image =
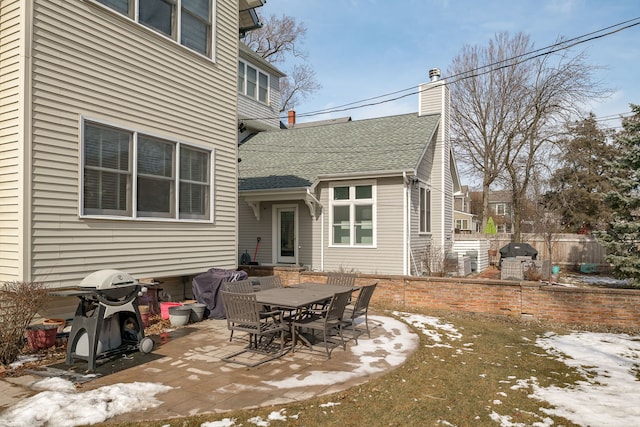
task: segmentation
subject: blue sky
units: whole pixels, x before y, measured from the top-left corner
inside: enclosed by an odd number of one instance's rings
[[[640,17],[640,2],[636,0],[537,0],[486,1],[468,0],[320,0],[269,0],[259,11],[264,16],[285,14],[306,25],[308,30],[303,47],[322,87],[309,99],[295,106],[299,122],[349,116],[354,120],[414,112],[418,109],[417,95],[371,107],[305,118],[304,113],[337,106],[409,88],[417,88],[418,84],[428,81],[428,69],[438,67],[444,75],[453,58],[460,53],[464,45],[486,45],[497,31],[522,32],[529,35],[536,49],[553,44],[559,36],[572,38],[632,19]],[[612,35],[582,44],[573,48],[572,52],[586,51],[588,64],[606,67],[595,75],[595,79],[605,81],[605,86],[615,91],[610,97],[587,108],[600,117],[629,112],[629,103],[640,104],[640,24]],[[613,121],[602,121],[604,125],[615,126]]]

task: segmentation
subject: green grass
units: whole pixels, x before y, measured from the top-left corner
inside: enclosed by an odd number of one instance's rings
[[[581,378],[576,372],[535,346],[536,339],[549,331],[564,333],[562,328],[510,319],[466,314],[436,313],[423,310],[418,313],[436,317],[454,326],[463,337],[459,339],[448,338],[443,332],[442,346],[435,346],[432,340],[421,334],[419,349],[401,366],[386,375],[338,394],[324,396],[296,404],[154,422],[120,424],[120,426],[198,426],[202,423],[231,418],[236,419],[236,425],[253,426],[248,420],[253,417],[267,418],[272,411],[285,410],[286,416],[299,415],[284,421],[271,421],[272,426],[480,426],[500,425],[489,417],[492,412],[509,417],[511,423],[527,426],[551,418],[556,426],[573,426],[574,424],[563,418],[546,415],[541,409],[551,404],[528,397],[531,392],[529,387],[511,389],[519,381],[535,377],[541,386],[570,386]],[[334,402],[333,407],[320,405]]]

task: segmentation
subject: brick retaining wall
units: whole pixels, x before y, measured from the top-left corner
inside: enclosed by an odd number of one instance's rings
[[[378,281],[378,286],[371,301],[399,306],[458,311],[530,318],[568,324],[592,325],[635,329],[640,328],[640,289],[582,288],[551,286],[537,282],[477,279],[427,277],[359,275],[355,283],[363,285]],[[289,284],[300,282],[325,282],[326,278],[324,273],[308,272],[298,268],[286,268],[275,267],[272,273],[280,275],[284,283]]]

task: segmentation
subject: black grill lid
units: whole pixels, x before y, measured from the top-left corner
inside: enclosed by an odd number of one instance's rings
[[[528,243],[520,243],[512,242],[502,247],[499,251],[502,258],[521,256],[531,256],[534,260],[539,252]]]

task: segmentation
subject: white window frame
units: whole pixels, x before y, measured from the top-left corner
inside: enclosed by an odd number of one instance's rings
[[[110,11],[126,17],[135,22],[144,28],[148,29],[194,52],[211,60],[215,60],[216,8],[216,0],[207,0],[209,3],[209,16],[204,19],[188,10],[187,8],[182,6],[183,0],[161,0],[172,8],[170,27],[171,25],[170,35],[153,26],[140,21],[140,0],[126,0],[128,8],[127,12],[125,13],[108,4],[108,0],[92,0],[93,2]],[[206,45],[203,53],[201,50],[191,46],[183,38],[182,25],[183,17],[183,13],[196,20],[201,22],[205,25],[207,33],[205,41]]]
[[[271,78],[270,74],[265,72],[254,65],[242,60],[239,60],[238,65],[238,92],[248,97],[264,104],[269,105],[270,99],[270,84]],[[250,67],[256,71],[255,92],[254,94],[248,93],[249,89],[249,78],[248,67]],[[260,81],[262,76],[266,77],[266,87],[261,86]],[[260,97],[261,89],[265,91],[265,99],[261,101]]]
[[[468,227],[469,221],[466,219],[456,219],[456,229],[461,230],[466,230],[470,229]]]
[[[377,206],[376,195],[377,189],[375,180],[368,180],[364,181],[334,182],[329,184],[329,199],[330,203],[329,212],[329,246],[339,248],[373,248],[377,247]],[[356,206],[371,206],[371,213],[372,217],[371,222],[371,243],[356,243],[356,229],[358,225],[355,220],[356,218]],[[349,207],[349,243],[336,243],[334,229],[334,207]],[[356,199],[356,187],[371,186],[371,198],[363,199]],[[348,199],[338,200],[334,200],[334,188],[349,187],[349,195]]]
[[[214,178],[215,150],[170,138],[160,136],[86,117],[82,117],[80,121],[79,204],[79,217],[84,218],[159,221],[202,222],[214,223]],[[96,170],[105,171],[105,168],[85,165],[86,153],[85,128],[92,125],[103,128],[109,128],[130,135],[129,142],[127,171],[123,170],[119,173],[127,176],[126,191],[126,208],[119,210],[112,210],[93,207],[85,207],[85,171]],[[138,140],[141,135],[162,143],[173,144],[172,173],[170,180],[165,177],[157,176],[161,181],[170,182],[169,207],[169,212],[144,212],[138,209],[138,178],[146,176],[138,171]],[[181,172],[181,163],[180,154],[182,148],[202,153],[207,156],[208,165],[201,172],[207,175],[206,182],[198,180]],[[180,209],[180,193],[183,185],[204,187],[203,202],[204,214],[199,214],[187,211],[182,213]],[[154,175],[146,175],[147,178]]]
[[[418,204],[419,230],[419,234],[427,234],[431,233],[431,191],[429,187],[425,185],[420,185],[419,189]]]
[[[495,206],[496,215],[501,216],[505,216],[506,214],[506,205],[503,203],[497,203]]]

